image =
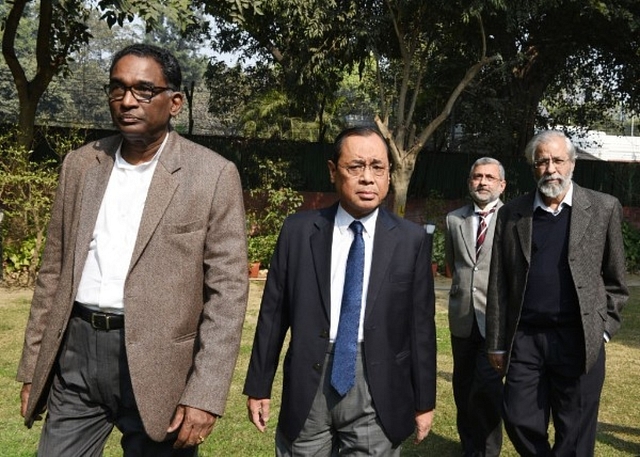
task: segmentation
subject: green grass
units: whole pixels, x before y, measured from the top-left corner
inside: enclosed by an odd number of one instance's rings
[[[632,287],[632,298],[624,312],[623,327],[614,340],[607,345],[607,376],[601,404],[596,452],[597,457],[640,456],[640,344],[640,287]],[[0,457],[35,456],[41,423],[29,431],[25,428],[19,415],[19,385],[14,379],[21,348],[24,327],[28,314],[31,291],[9,291],[0,288],[0,418]],[[242,337],[242,346],[225,416],[217,424],[212,434],[200,450],[200,457],[227,456],[272,456],[281,379],[276,379],[273,402],[274,407],[268,431],[261,435],[247,419],[242,387],[254,333],[263,283],[256,281],[251,283],[249,307]],[[451,389],[452,361],[446,311],[446,294],[447,280],[439,280],[437,317],[438,337],[438,400],[433,428],[429,436],[417,447],[409,442],[404,446],[403,456],[449,456],[460,455],[455,424],[455,411]],[[119,434],[116,430],[107,444],[105,456],[120,456]],[[502,456],[517,456],[506,436]]]

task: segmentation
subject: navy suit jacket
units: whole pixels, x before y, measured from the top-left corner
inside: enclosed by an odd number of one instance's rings
[[[370,390],[379,420],[389,439],[397,444],[411,435],[415,428],[415,412],[430,410],[435,407],[436,362],[436,340],[434,318],[435,299],[431,263],[431,242],[424,229],[381,208],[377,220],[364,323],[363,354]],[[279,425],[282,432],[292,441],[297,437],[307,417],[318,388],[329,343],[331,285],[330,280],[332,240],[337,204],[329,208],[298,213],[287,218],[282,228],[264,291],[244,393],[254,398],[270,398],[273,381],[286,334],[290,330],[290,342],[283,364],[284,376]]]

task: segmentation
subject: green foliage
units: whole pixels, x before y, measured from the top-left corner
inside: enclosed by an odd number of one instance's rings
[[[16,142],[14,133],[8,133],[0,136],[0,200],[3,206],[4,216],[1,229],[5,257],[6,279],[13,280],[25,285],[33,284],[40,262],[40,258],[44,244],[54,196],[58,181],[58,172],[55,160],[45,160],[37,162],[31,160],[31,152]],[[81,143],[81,138],[77,133],[66,137],[51,135],[47,139],[60,157],[69,150]]]
[[[303,201],[302,195],[291,188],[290,163],[282,159],[258,158],[254,156],[250,167],[257,175],[258,185],[250,191],[252,202],[252,208],[247,211],[247,223],[249,262],[260,261],[263,266],[267,266],[273,253],[279,232],[286,217],[296,211]]]
[[[432,254],[432,262],[437,264],[438,268],[438,271],[443,272],[445,267],[445,238],[443,230],[436,230],[433,235]]]
[[[564,0],[536,0],[528,2],[510,2],[508,8],[486,17],[485,26],[488,35],[492,36],[488,46],[503,57],[503,63],[497,71],[483,74],[479,83],[469,88],[468,94],[456,108],[456,121],[465,133],[466,148],[487,151],[488,155],[503,154],[519,155],[536,127],[569,125],[610,130],[617,124],[618,128],[621,111],[637,112],[640,104],[637,81],[640,68],[640,55],[636,52],[640,29],[640,17],[636,2]]]
[[[102,18],[108,23],[109,27],[117,25],[122,26],[127,22],[133,22],[136,17],[143,20],[146,25],[146,31],[150,32],[167,20],[179,26],[180,30],[185,31],[192,27],[197,26],[198,15],[197,14],[197,4],[189,0],[140,1],[132,0],[98,0],[98,6],[103,12]]]
[[[268,235],[256,235],[248,237],[248,256],[250,263],[259,262],[263,268],[267,268],[269,266],[277,241],[277,234],[270,234]]]
[[[325,116],[337,97],[336,93],[344,74],[366,50],[366,35],[360,30],[356,32],[354,24],[358,19],[357,1],[291,0],[277,0],[256,5],[256,2],[230,1],[205,1],[205,10],[219,21],[214,42],[219,52],[240,52],[246,61],[260,61],[276,64],[280,71],[278,85],[269,87],[279,96],[270,95],[273,102],[286,102],[285,114],[289,118],[300,118],[304,123],[317,122],[317,141],[323,141],[331,125],[325,125]],[[254,131],[261,132],[261,125],[254,125]],[[259,119],[251,121],[259,124]]]
[[[437,264],[439,272],[444,273],[445,265],[445,238],[444,234],[445,228],[445,219],[447,212],[447,202],[439,192],[431,190],[425,200],[425,220],[429,223],[435,225],[435,230],[433,234],[432,255],[432,262]]]
[[[30,272],[33,268],[36,268],[40,265],[32,263],[35,261],[38,262],[43,250],[36,250],[36,241],[35,237],[31,237],[18,244],[10,244],[4,247],[3,252],[3,279],[8,283],[12,284],[27,285],[31,284],[33,278],[31,277]]]
[[[3,32],[2,53],[9,70],[19,96],[19,126],[17,141],[26,147],[30,147],[33,140],[35,118],[39,102],[55,75],[68,75],[73,53],[81,49],[91,37],[87,23],[90,9],[84,0],[70,0],[64,1],[40,0],[36,9],[26,8],[27,0],[18,0],[10,3],[10,9],[2,17]],[[22,39],[29,43],[30,52],[26,64],[21,60],[19,54]],[[28,33],[35,28],[37,23],[37,33]],[[28,70],[35,70],[30,74]]]
[[[633,273],[640,271],[640,230],[624,220],[622,226],[622,231],[624,239],[624,243],[626,259],[626,268],[628,272]]]

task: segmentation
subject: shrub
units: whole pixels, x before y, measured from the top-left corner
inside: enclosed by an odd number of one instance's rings
[[[35,280],[45,240],[46,232],[58,180],[58,160],[44,160],[36,162],[32,158],[32,152],[17,144],[15,132],[0,134],[0,200],[3,206],[4,218],[2,224],[3,262],[4,278],[9,281],[13,279],[23,285],[31,285]],[[81,143],[81,137],[75,133],[67,137],[53,136],[46,138],[60,158],[72,147]]]
[[[277,235],[273,234],[268,235],[256,235],[248,238],[248,256],[251,263],[256,262],[260,262],[261,266],[265,268],[269,266],[277,241]]]
[[[439,273],[443,273],[445,269],[445,251],[444,247],[445,241],[444,231],[436,229],[433,235],[432,254],[432,262],[437,264]]]
[[[628,272],[633,273],[640,271],[640,230],[639,230],[626,221],[623,221],[622,228],[626,259],[626,268]]]
[[[250,195],[253,200],[253,208],[247,211],[248,254],[250,263],[259,261],[264,268],[268,266],[276,244],[279,232],[286,217],[296,211],[303,201],[302,195],[291,188],[291,182],[288,173],[291,167],[289,162],[281,159],[273,160],[267,158],[257,159],[256,157],[254,171],[258,173],[258,186],[250,191]]]

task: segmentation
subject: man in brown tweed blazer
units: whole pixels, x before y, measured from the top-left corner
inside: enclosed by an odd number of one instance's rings
[[[576,161],[576,149],[562,132],[550,130],[535,135],[524,150],[538,184],[535,191],[506,203],[499,211],[495,228],[488,296],[486,338],[490,363],[502,374],[506,373],[503,407],[505,427],[517,451],[524,456],[593,456],[600,397],[605,375],[605,344],[620,328],[622,309],[629,296],[625,281],[625,259],[621,227],[622,209],[618,200],[611,196],[581,187],[571,180]],[[555,436],[553,448],[548,441],[549,417],[553,417]]]
[[[99,456],[114,425],[121,430],[124,455],[151,456],[196,456],[198,446],[211,432],[217,417],[223,413],[238,352],[248,290],[244,211],[239,176],[233,164],[215,153],[183,138],[170,129],[170,119],[179,113],[183,103],[180,65],[169,52],[151,45],[130,45],[114,57],[106,90],[113,120],[120,134],[89,144],[68,154],[63,163],[40,272],[31,307],[17,379],[22,382],[21,411],[28,427],[47,409],[38,455],[44,456]]]

